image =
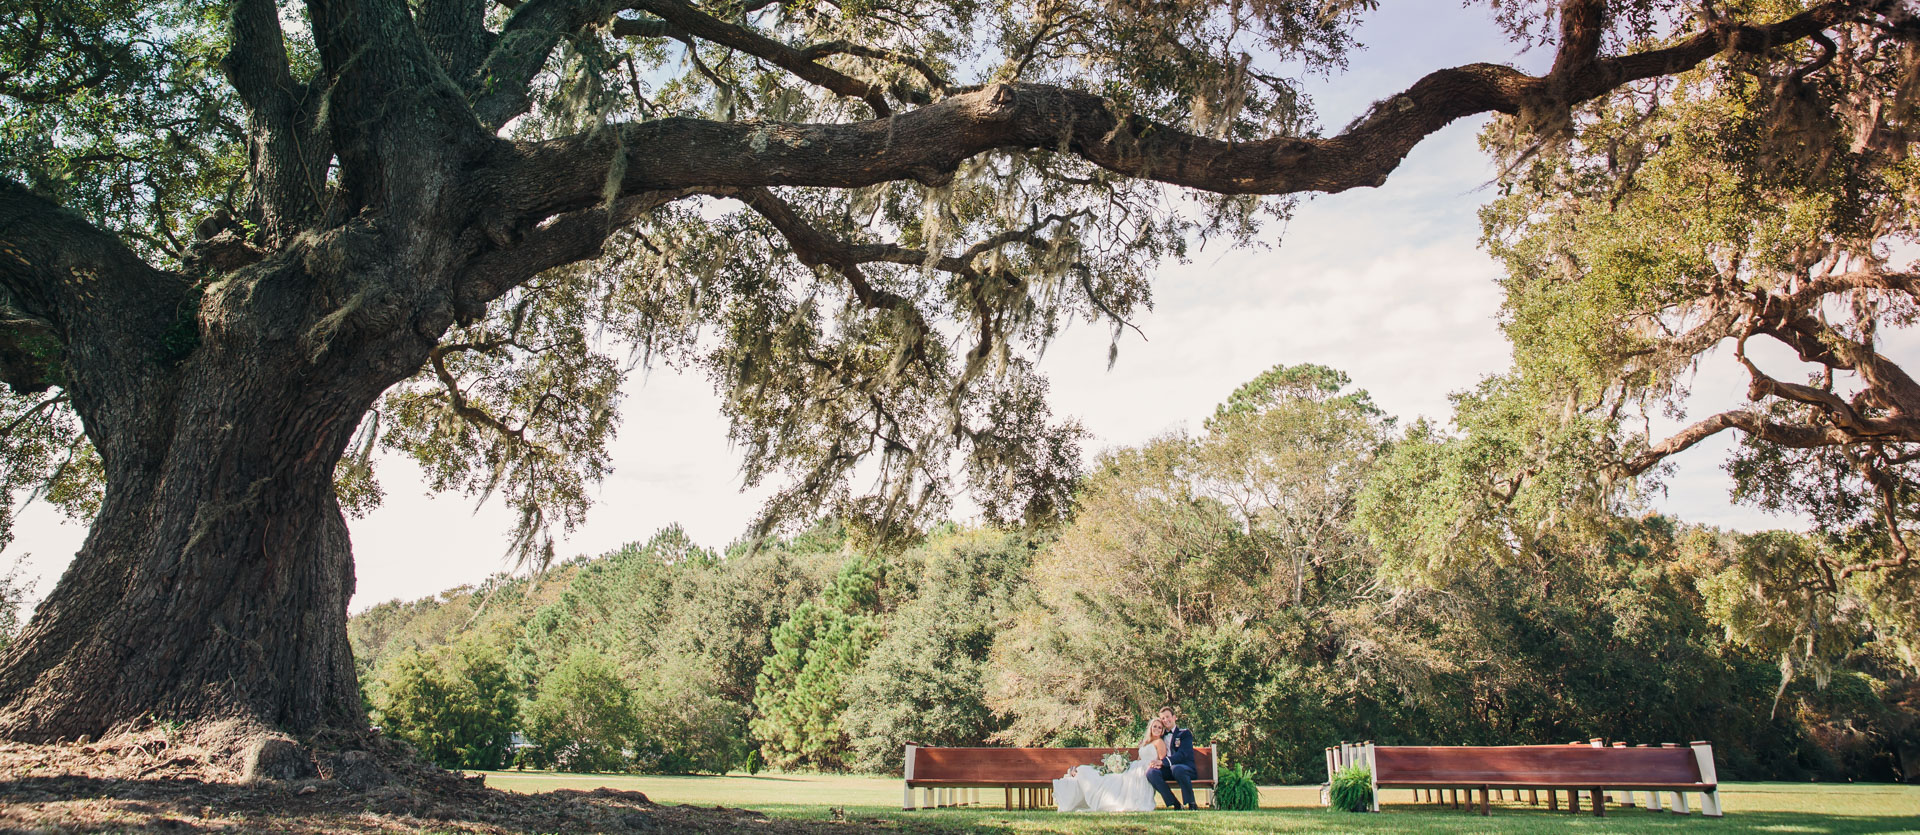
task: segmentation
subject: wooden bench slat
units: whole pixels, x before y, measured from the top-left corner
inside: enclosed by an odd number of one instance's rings
[[[1439,780],[1392,780],[1378,782],[1377,788],[1579,788],[1583,789],[1595,785],[1611,790],[1705,791],[1717,789],[1717,785],[1708,783],[1656,783],[1605,781],[1597,783],[1583,783],[1576,786],[1529,781]]]
[[[1557,807],[1558,790],[1567,790],[1571,809],[1578,810],[1580,792],[1589,793],[1594,815],[1604,815],[1604,794],[1615,793],[1615,802],[1634,805],[1633,792],[1648,791],[1647,808],[1658,809],[1660,793],[1672,793],[1679,812],[1685,813],[1687,793],[1699,793],[1704,814],[1715,817],[1721,816],[1711,745],[1699,741],[1684,747],[1674,745],[1627,747],[1623,742],[1602,748],[1598,739],[1591,744],[1519,746],[1376,746],[1369,742],[1327,748],[1326,763],[1330,780],[1339,768],[1353,764],[1370,765],[1373,788],[1424,791],[1446,790],[1457,798],[1459,790],[1480,791],[1480,814],[1487,814],[1490,791],[1513,789],[1548,789],[1549,809]],[[1379,811],[1380,796],[1376,790],[1372,809]]]
[[[1576,786],[1622,784],[1627,781],[1655,784],[1696,784],[1702,782],[1692,749],[1676,748],[1597,748],[1562,746],[1465,746],[1457,747],[1375,747],[1376,778],[1380,783],[1441,781],[1474,784],[1515,783]]]
[[[945,796],[954,791],[984,788],[1005,788],[1004,807],[1025,809],[1052,806],[1054,781],[1066,775],[1073,768],[1084,765],[1098,765],[1103,758],[1116,752],[1132,759],[1138,748],[998,748],[978,747],[960,748],[922,747],[908,743],[905,754],[903,810],[920,808],[913,795],[917,789],[930,796]],[[1212,792],[1217,765],[1212,746],[1196,746],[1194,751],[1195,779],[1191,782],[1196,789]],[[966,800],[964,806],[978,800]]]
[[[1018,782],[1050,784],[1069,770],[1080,765],[1097,764],[1108,754],[1117,752],[1132,758],[1136,749],[1104,748],[916,748],[914,775],[909,782],[916,785],[939,782],[967,781],[997,785]],[[1212,753],[1211,746],[1197,746],[1195,750],[1196,774],[1212,775]]]

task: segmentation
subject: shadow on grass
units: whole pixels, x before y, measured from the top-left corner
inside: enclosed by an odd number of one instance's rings
[[[1530,833],[1556,831],[1618,832],[1747,832],[1806,833],[1810,835],[1851,835],[1855,833],[1920,833],[1920,817],[1901,815],[1861,815],[1768,811],[1732,813],[1719,819],[1630,810],[1599,817],[1523,809],[1497,809],[1488,818],[1464,811],[1388,809],[1379,814],[1337,813],[1322,809],[1290,808],[1250,812],[1150,813],[1105,815],[1038,812],[1008,812],[996,809],[889,812],[878,815],[855,813],[855,820],[889,820],[907,831],[946,831],[985,835],[1034,835],[1038,833],[1229,833],[1312,832]],[[771,814],[787,814],[769,807]]]

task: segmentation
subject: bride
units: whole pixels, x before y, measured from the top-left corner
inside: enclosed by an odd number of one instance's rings
[[[1147,779],[1147,771],[1165,757],[1164,729],[1157,718],[1150,722],[1135,758],[1123,773],[1110,775],[1102,773],[1098,765],[1078,765],[1061,779],[1054,780],[1054,794],[1059,811],[1135,812],[1155,810],[1154,790]]]

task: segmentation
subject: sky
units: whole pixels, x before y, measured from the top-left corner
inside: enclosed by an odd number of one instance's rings
[[[1383,186],[1304,200],[1288,223],[1269,227],[1267,249],[1208,248],[1184,264],[1165,264],[1154,284],[1155,304],[1122,339],[1117,365],[1107,369],[1107,327],[1082,325],[1052,343],[1039,366],[1051,379],[1054,414],[1075,416],[1094,434],[1086,452],[1141,442],[1168,432],[1194,429],[1235,387],[1275,364],[1319,363],[1341,369],[1405,424],[1420,415],[1443,421],[1451,414],[1448,396],[1508,367],[1510,351],[1498,328],[1498,267],[1478,246],[1478,208],[1495,173],[1475,144],[1485,118],[1462,120],[1422,142]],[[739,451],[729,447],[717,397],[706,377],[658,369],[634,374],[623,390],[623,423],[610,451],[614,468],[585,524],[557,546],[559,555],[599,554],[678,522],[701,544],[719,547],[739,537],[772,487],[742,492]],[[388,599],[425,597],[512,567],[505,554],[513,517],[497,502],[478,507],[463,495],[430,496],[412,463],[389,454],[377,464],[386,502],[365,518],[350,520],[357,574],[356,612]],[[1323,124],[1332,131],[1434,69],[1481,61],[1507,63],[1538,73],[1552,60],[1547,52],[1518,53],[1482,8],[1422,1],[1375,13],[1358,34],[1363,45],[1348,72],[1327,80],[1308,79]],[[1729,504],[1724,462],[1730,434],[1683,453],[1655,508],[1693,522],[1744,530],[1805,527],[1804,522]],[[0,570],[14,557],[43,598],[80,544],[86,530],[41,505],[22,509]],[[1744,401],[1744,375],[1726,353],[1708,356],[1695,383],[1691,413],[1708,414]]]

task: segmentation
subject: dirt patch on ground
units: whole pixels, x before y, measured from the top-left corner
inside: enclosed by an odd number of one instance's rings
[[[749,810],[656,805],[641,793],[607,789],[521,794],[487,788],[480,777],[467,777],[420,762],[407,747],[378,737],[327,740],[297,749],[296,765],[310,768],[309,775],[293,779],[260,778],[262,761],[286,767],[290,756],[281,742],[254,738],[236,746],[233,728],[190,730],[164,727],[120,734],[101,741],[44,745],[0,742],[0,833],[183,832],[392,833],[644,833],[689,832],[845,833],[895,829],[888,821],[807,822],[774,818]]]

